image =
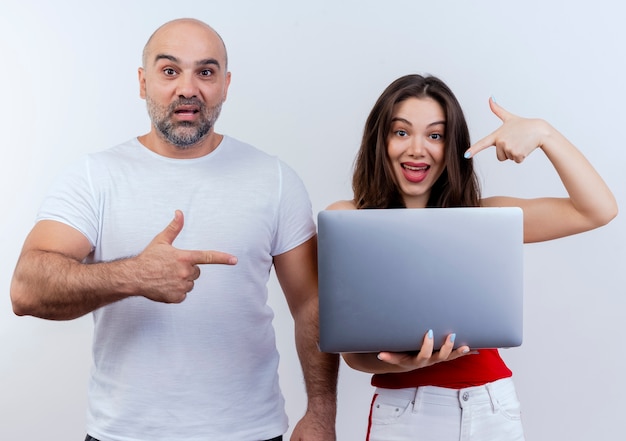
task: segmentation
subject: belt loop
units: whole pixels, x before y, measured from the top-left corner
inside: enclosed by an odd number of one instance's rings
[[[498,412],[500,406],[499,405],[495,391],[493,387],[493,383],[487,383],[485,386],[489,395],[492,409],[492,411],[494,414]]]

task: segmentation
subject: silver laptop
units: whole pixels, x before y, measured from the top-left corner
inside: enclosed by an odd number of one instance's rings
[[[425,209],[385,209],[321,211],[318,215],[318,235],[320,351],[335,352],[419,351],[425,333],[432,328],[435,338],[435,349],[439,349],[447,335],[456,333],[455,347],[466,345],[473,349],[514,347],[522,344],[523,280],[523,227],[522,210],[518,208],[429,208]]]

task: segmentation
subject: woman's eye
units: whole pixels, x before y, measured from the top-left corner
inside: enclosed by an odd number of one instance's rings
[[[430,135],[431,139],[435,140],[439,140],[443,139],[443,136],[441,134],[435,133]]]
[[[394,133],[398,136],[403,137],[407,136],[409,134],[406,131],[402,130],[396,130]]]

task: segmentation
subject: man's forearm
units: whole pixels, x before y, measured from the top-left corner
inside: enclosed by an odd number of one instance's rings
[[[30,315],[51,320],[70,320],[81,316],[107,304],[112,303],[128,296],[128,292],[124,292],[123,285],[127,275],[126,263],[122,261],[94,264],[85,264],[58,253],[35,250],[31,250],[22,255],[17,265],[11,285],[11,296],[14,312],[18,315]]]
[[[337,382],[339,363],[339,356],[335,354],[324,353],[319,351],[318,340],[319,335],[317,302],[310,301],[307,311],[303,311],[303,316],[296,321],[295,334],[297,350],[303,371],[308,400],[308,410],[332,420],[333,425],[336,412],[336,404]]]

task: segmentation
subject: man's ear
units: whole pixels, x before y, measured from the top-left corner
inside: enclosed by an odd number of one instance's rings
[[[145,73],[144,69],[140,66],[138,69],[138,75],[139,87],[140,97],[143,99],[147,98],[146,97],[146,90]]]
[[[230,85],[231,77],[231,73],[230,71],[226,73],[225,85],[223,97],[223,101],[225,102],[227,97],[228,91]]]

